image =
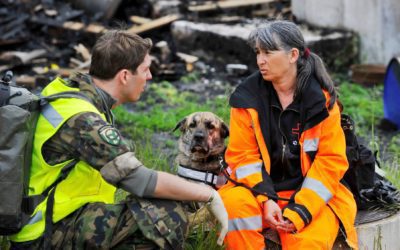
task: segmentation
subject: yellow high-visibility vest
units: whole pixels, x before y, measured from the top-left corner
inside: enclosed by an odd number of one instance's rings
[[[61,98],[47,104],[43,109],[38,119],[33,145],[32,162],[29,185],[29,195],[39,195],[49,186],[56,181],[63,167],[73,160],[69,160],[55,165],[49,165],[44,159],[42,153],[42,148],[45,142],[52,137],[67,120],[78,113],[87,112],[93,112],[99,114],[105,121],[105,116],[99,112],[97,108],[92,104],[85,100],[76,98]],[[114,203],[114,196],[116,188],[105,181],[102,177],[99,171],[95,169],[83,161],[79,161],[64,180],[57,185],[54,197],[53,220],[53,224],[64,218],[85,204],[93,202],[103,202],[109,204]],[[27,225],[24,226],[20,232],[10,237],[13,242],[23,242],[37,239],[44,233],[47,198],[36,207]],[[43,90],[42,95],[47,96],[67,91],[81,91],[77,88],[72,88],[65,85],[65,81],[60,78],[56,78]]]

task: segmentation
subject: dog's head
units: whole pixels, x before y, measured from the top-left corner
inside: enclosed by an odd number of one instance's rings
[[[187,116],[179,122],[174,129],[174,131],[179,128],[182,133],[179,142],[179,151],[188,157],[193,161],[199,161],[206,160],[208,157],[222,154],[225,148],[224,140],[229,134],[228,126],[223,121],[223,120],[213,113],[209,112],[196,112]]]

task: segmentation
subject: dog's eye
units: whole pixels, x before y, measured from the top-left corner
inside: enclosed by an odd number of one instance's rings
[[[207,129],[214,129],[215,127],[211,122],[207,122],[206,125]]]
[[[195,128],[196,127],[196,123],[194,122],[193,122],[189,124],[190,129],[191,128]]]

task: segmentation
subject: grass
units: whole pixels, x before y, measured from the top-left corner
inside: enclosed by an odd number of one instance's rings
[[[201,99],[199,95],[188,91],[181,92],[171,83],[163,81],[159,83],[152,83],[140,101],[133,105],[122,106],[114,110],[118,126],[126,138],[132,139],[132,145],[138,158],[148,167],[169,172],[174,172],[175,168],[172,161],[176,153],[176,142],[178,134],[171,131],[184,116],[196,111],[210,111],[216,113],[228,124],[229,118],[228,95],[232,90],[228,87],[225,95],[205,99]],[[400,187],[400,173],[399,169],[400,149],[400,133],[385,140],[376,128],[383,115],[382,92],[383,86],[368,88],[343,80],[339,85],[340,99],[345,107],[344,112],[350,115],[356,123],[357,135],[367,142],[369,148],[380,149],[380,159],[389,179],[398,187]],[[210,231],[201,226],[192,231],[188,238],[185,249],[194,250],[218,250],[223,248],[216,245],[216,238],[215,227]],[[190,84],[199,80],[200,74],[195,72],[181,79],[183,84]],[[117,200],[123,199],[127,194],[122,191],[117,191]],[[6,249],[7,241],[0,238],[0,249]]]
[[[383,89],[383,86],[381,85],[375,87],[369,88],[356,84],[349,82],[345,81],[340,84],[339,89],[339,99],[342,103],[344,107],[343,113],[349,114],[353,119],[357,127],[357,133],[363,137],[373,137],[375,128],[379,122],[380,118],[383,117],[383,106],[381,98]]]
[[[161,102],[153,105],[152,108],[148,108],[148,103],[142,106],[147,108],[137,112],[129,112],[126,108],[122,107],[116,112],[118,118],[121,122],[122,130],[126,132],[131,131],[131,137],[145,143],[137,153],[139,159],[146,160],[148,157],[157,159],[158,161],[144,165],[151,167],[160,167],[165,170],[173,172],[174,168],[168,168],[168,156],[163,154],[151,147],[143,146],[150,143],[147,139],[151,133],[170,132],[177,122],[188,114],[197,111],[211,111],[219,115],[227,122],[229,121],[229,108],[227,104],[227,97],[220,97],[208,100],[203,104],[197,103],[197,96],[189,92],[180,92],[173,89],[174,85],[165,83],[160,86],[156,85],[156,92],[152,86],[146,96],[141,102],[146,103],[149,98],[161,100]],[[389,142],[384,145],[376,129],[383,114],[382,94],[383,86],[368,88],[350,82],[344,81],[339,86],[340,94],[340,98],[345,108],[344,112],[350,115],[355,121],[358,136],[364,140],[371,149],[376,150],[384,148],[384,152],[381,152],[380,158],[386,160],[382,161],[383,168],[387,171],[388,178],[398,187],[400,187],[400,172],[398,170],[400,151],[400,135],[391,138]],[[205,249],[209,250],[222,249],[215,244],[216,239],[215,232],[209,231],[200,229],[190,235],[185,249]],[[184,78],[184,84],[189,84],[190,79],[195,81],[194,77],[199,75],[192,75]],[[173,142],[165,147],[174,147]],[[382,157],[382,154],[390,155],[390,157]],[[168,96],[168,98],[160,98],[163,96]]]
[[[139,111],[130,112],[124,107],[116,110],[117,120],[121,121],[121,127],[122,131],[126,132],[135,140],[141,141],[142,145],[137,152],[138,158],[146,161],[150,158],[156,159],[155,162],[145,163],[146,166],[153,167],[174,172],[174,167],[168,167],[168,156],[163,154],[151,147],[145,146],[152,143],[149,140],[151,133],[170,132],[177,122],[188,114],[197,111],[211,111],[219,115],[227,122],[229,122],[229,108],[227,104],[227,97],[219,97],[207,100],[204,104],[199,104],[197,95],[189,92],[180,92],[175,89],[174,85],[165,83],[160,85],[154,84],[150,87],[146,96],[141,101],[143,106],[133,108]],[[340,98],[345,108],[344,112],[350,115],[355,121],[358,136],[362,138],[372,150],[381,149],[383,141],[378,134],[376,128],[380,120],[383,116],[382,94],[383,86],[368,88],[343,80],[339,87],[340,93]],[[395,136],[384,146],[385,150],[381,154],[387,154],[392,157],[386,157],[382,165],[388,174],[388,178],[398,187],[400,186],[399,180],[400,174],[398,170],[398,162],[400,150],[400,136]],[[222,249],[215,244],[216,237],[215,233],[204,230],[200,229],[190,235],[185,249],[205,249],[209,250]],[[189,84],[189,81],[196,81],[197,74],[184,77],[184,84]],[[146,101],[155,99],[160,101],[149,108],[150,104]],[[165,147],[176,147],[173,142]]]

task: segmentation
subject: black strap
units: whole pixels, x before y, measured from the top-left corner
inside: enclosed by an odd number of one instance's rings
[[[93,104],[91,100],[85,95],[82,93],[78,91],[67,91],[63,92],[47,96],[41,96],[41,104],[42,106],[48,103],[57,99],[64,98],[78,98],[89,102]]]
[[[33,209],[41,202],[47,197],[46,209],[45,218],[45,229],[43,237],[44,242],[43,243],[44,250],[51,249],[51,245],[52,233],[53,223],[52,219],[53,217],[54,197],[56,188],[59,183],[66,178],[72,169],[76,164],[78,160],[73,160],[63,167],[59,176],[56,181],[43,191],[41,195],[27,197],[33,199],[30,201],[36,203],[28,206]]]
[[[9,85],[13,76],[12,72],[11,71],[7,71],[0,81],[0,107],[7,105],[10,98],[10,87]]]
[[[44,190],[41,195],[45,197],[47,197],[48,193],[59,183],[66,178],[69,173],[76,164],[77,162],[77,160],[72,160],[72,161],[67,164],[67,165],[63,167],[59,176],[56,181],[52,183],[49,187]]]
[[[51,191],[48,197],[46,205],[45,224],[45,229],[43,237],[44,242],[43,243],[43,247],[45,250],[50,249],[51,249],[52,231],[53,225],[52,217],[53,217],[54,198],[56,187],[54,187]]]
[[[230,177],[225,169],[227,166],[223,159],[220,159],[221,171],[227,179],[237,186],[240,186],[245,188],[249,190],[254,193],[258,194],[259,195],[263,195],[270,199],[280,200],[285,201],[289,201],[292,199],[287,198],[283,198],[276,195],[270,194],[266,193],[268,192],[263,192],[253,188],[243,183],[237,181],[231,178]]]
[[[8,104],[8,102],[10,95],[10,86],[2,83],[0,81],[0,107],[1,107]]]

